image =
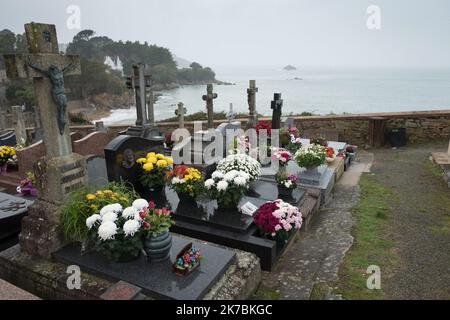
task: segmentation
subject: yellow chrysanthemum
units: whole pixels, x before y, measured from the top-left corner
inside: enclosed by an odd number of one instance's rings
[[[166,157],[162,154],[156,154],[156,158],[159,160],[164,160]]]
[[[156,164],[157,166],[161,168],[163,167],[167,167],[167,165],[168,165],[166,160],[158,160]]]
[[[136,162],[139,164],[146,163],[147,162],[147,158],[139,158]]]
[[[148,158],[155,157],[156,157],[156,153],[155,152],[152,152],[148,153],[146,157]]]
[[[96,195],[92,194],[87,194],[86,197],[87,200],[91,201],[96,199]]]
[[[149,171],[153,170],[154,167],[152,163],[147,162],[147,164],[146,162],[143,166],[143,168],[145,171]]]
[[[156,162],[159,160],[155,157],[150,157],[148,158],[147,159],[147,163],[156,164]]]
[[[96,192],[96,196],[103,196],[104,195],[103,191],[100,190]]]
[[[173,162],[173,158],[169,157],[165,157],[165,159],[169,165],[173,165],[174,161]]]

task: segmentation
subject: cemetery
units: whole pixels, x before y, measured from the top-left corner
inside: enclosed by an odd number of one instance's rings
[[[0,135],[0,278],[42,299],[87,299],[124,300],[161,299],[170,300],[251,299],[269,280],[281,271],[295,252],[301,253],[305,246],[315,247],[309,235],[333,220],[330,205],[346,198],[339,191],[357,174],[355,189],[361,172],[370,172],[362,168],[368,155],[367,147],[381,142],[379,130],[394,121],[421,121],[431,123],[426,114],[396,115],[389,121],[365,115],[287,117],[283,112],[282,93],[274,93],[271,103],[272,118],[258,118],[257,106],[258,87],[255,80],[250,80],[246,94],[249,107],[248,119],[236,119],[232,103],[226,121],[214,121],[214,102],[221,98],[210,83],[198,102],[205,104],[207,116],[206,128],[200,123],[187,123],[184,118],[189,108],[179,101],[174,111],[179,123],[159,123],[155,121],[152,77],[145,64],[138,61],[133,65],[132,75],[125,79],[128,89],[135,93],[136,119],[134,126],[108,127],[102,123],[78,128],[69,126],[64,76],[81,74],[80,56],[59,53],[55,25],[30,23],[25,25],[29,54],[5,55],[7,77],[32,79],[38,105],[33,129],[28,128],[21,107],[13,107],[16,120],[13,129],[3,126]],[[433,152],[432,157],[445,173],[444,178],[450,187],[450,148],[448,152]],[[82,283],[73,291],[67,284],[68,266],[79,266],[83,274]],[[443,114],[429,116],[449,122],[448,115]],[[367,126],[363,134],[361,121]]]

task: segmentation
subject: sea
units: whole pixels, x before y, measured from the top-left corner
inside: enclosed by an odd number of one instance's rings
[[[318,115],[352,113],[409,111],[450,109],[450,68],[360,68],[326,67],[297,67],[297,70],[287,71],[280,67],[213,67],[218,80],[233,83],[233,85],[214,85],[214,91],[219,96],[214,102],[214,111],[228,112],[232,103],[234,112],[248,112],[247,91],[250,79],[256,80],[258,91],[256,98],[257,111],[264,115],[271,115],[271,103],[274,93],[281,93],[283,101],[283,115],[296,114],[310,112]],[[183,102],[189,114],[206,110],[206,105],[202,97],[206,92],[206,86],[184,86],[177,89],[161,91],[155,104],[154,109],[156,121],[174,117],[178,102]],[[106,125],[117,124],[133,124],[136,116],[135,107],[113,110],[110,116],[102,119]]]

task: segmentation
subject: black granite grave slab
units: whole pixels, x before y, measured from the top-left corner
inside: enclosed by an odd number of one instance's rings
[[[15,236],[20,233],[21,227],[21,221],[28,211],[28,208],[33,202],[20,197],[16,197],[5,193],[0,193],[0,243],[5,240]]]
[[[87,157],[86,161],[88,181],[88,185],[92,187],[100,187],[106,185],[108,182],[106,163],[105,158],[95,155],[93,156]]]
[[[199,242],[194,242],[194,244],[200,251],[204,258],[199,268],[195,269],[189,276],[179,276],[173,273],[171,266],[176,256],[191,240],[173,234],[173,243],[171,251],[171,259],[165,262],[159,263],[149,263],[143,254],[140,259],[127,263],[117,263],[111,262],[94,252],[83,255],[80,255],[80,245],[71,245],[64,248],[54,254],[54,258],[59,262],[72,265],[78,265],[83,271],[91,273],[108,280],[117,281],[122,280],[139,287],[142,288],[143,292],[157,299],[190,300],[195,300],[202,299],[205,295],[223,274],[235,259],[235,253],[230,250]]]

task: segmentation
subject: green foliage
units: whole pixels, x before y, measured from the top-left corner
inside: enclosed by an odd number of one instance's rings
[[[186,83],[199,81],[201,82],[208,81],[214,81],[215,79],[215,74],[212,70],[212,69],[208,67],[204,68],[199,64],[195,62],[190,65],[190,68],[184,68],[180,70],[178,70],[178,79],[182,82],[188,82]]]
[[[324,147],[316,144],[310,144],[299,149],[295,156],[295,160],[299,166],[305,168],[309,168],[319,166],[325,162],[326,158],[326,153]]]
[[[156,167],[156,165],[154,169],[150,171],[140,170],[139,177],[139,181],[145,188],[150,189],[160,190],[164,187],[165,183],[166,172],[168,172],[170,168],[164,167]]]
[[[146,208],[140,213],[143,218],[143,224],[144,232],[151,237],[156,237],[161,235],[167,232],[174,223],[171,218],[171,212],[166,208],[159,209],[153,208]]]
[[[5,95],[9,102],[14,105],[22,105],[31,106],[36,104],[35,95],[34,89],[31,81],[23,80],[16,80],[11,82],[10,82],[6,89]]]
[[[69,120],[71,124],[83,125],[87,125],[92,123],[91,122],[85,118],[84,114],[82,113],[70,113],[69,111]]]
[[[124,208],[130,206],[134,200],[139,198],[138,194],[127,184],[123,182],[119,183],[112,182],[106,185],[104,189],[96,190],[87,187],[79,189],[71,193],[61,210],[61,229],[62,233],[67,240],[78,241],[83,241],[87,235],[86,219],[90,216],[99,212],[103,206],[114,203],[120,203]]]

